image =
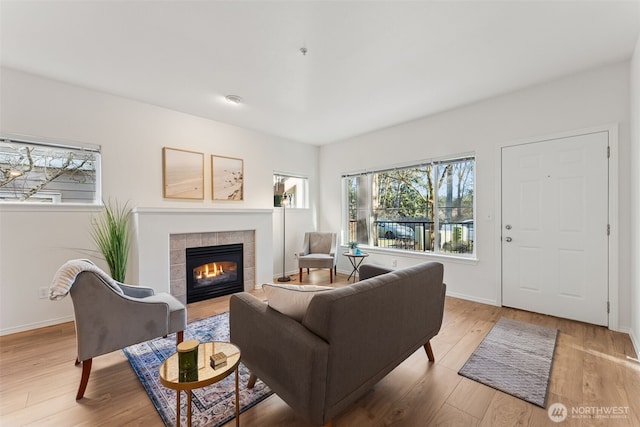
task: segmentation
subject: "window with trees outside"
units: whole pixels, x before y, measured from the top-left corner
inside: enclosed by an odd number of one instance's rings
[[[3,137],[0,137],[0,202],[20,202],[64,204],[69,203],[100,204],[99,177],[100,157],[99,147],[87,147],[71,146]]]
[[[308,178],[304,177],[279,174],[274,174],[273,181],[274,207],[299,208],[308,208]]]
[[[475,232],[474,183],[475,156],[461,158],[424,162],[416,165],[342,176],[346,196],[348,240],[375,247],[390,248],[412,251],[472,256],[475,252],[474,240]]]

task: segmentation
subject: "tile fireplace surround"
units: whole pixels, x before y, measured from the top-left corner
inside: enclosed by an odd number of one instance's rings
[[[211,246],[232,243],[243,243],[244,265],[244,289],[248,290],[273,281],[273,209],[214,209],[198,208],[194,209],[172,208],[134,208],[135,239],[131,269],[132,276],[139,284],[151,287],[157,292],[167,292],[186,302],[186,283],[185,248],[190,247]]]

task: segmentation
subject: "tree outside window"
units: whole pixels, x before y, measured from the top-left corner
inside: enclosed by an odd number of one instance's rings
[[[0,140],[0,201],[9,202],[84,203],[94,204],[99,202],[99,196],[97,174],[100,158],[99,150],[91,148],[71,147],[35,142],[29,142],[5,138]]]

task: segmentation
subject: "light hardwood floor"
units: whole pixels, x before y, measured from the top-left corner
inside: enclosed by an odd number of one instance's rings
[[[335,427],[358,426],[552,426],[640,426],[640,365],[626,356],[636,358],[629,337],[597,326],[513,309],[490,306],[447,297],[442,331],[431,341],[436,361],[430,364],[423,349],[417,351],[334,421]],[[82,369],[75,367],[75,334],[72,322],[61,325],[0,337],[0,426],[122,426],[162,426],[161,420],[122,352],[118,351],[94,359],[91,377],[83,400],[74,401]],[[545,410],[460,376],[456,373],[493,325],[502,316],[557,328],[560,332],[553,365],[548,404],[558,402],[582,412],[593,407],[627,407],[625,418],[569,419],[560,424],[551,423]],[[241,426],[307,426],[279,397],[273,395],[241,415]],[[188,319],[192,321],[227,311],[229,296],[188,305]],[[304,282],[318,284],[328,282],[328,272],[320,270],[304,276]],[[346,286],[346,276],[338,275],[336,286]]]

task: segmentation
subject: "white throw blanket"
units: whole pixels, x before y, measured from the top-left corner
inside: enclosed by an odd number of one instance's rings
[[[115,289],[120,289],[116,282],[102,270],[90,261],[85,259],[68,260],[64,265],[61,266],[55,274],[51,285],[49,289],[49,300],[59,300],[65,297],[69,292],[78,274],[84,271],[89,271],[97,274],[111,286]]]

